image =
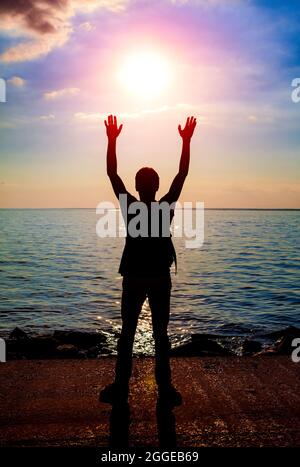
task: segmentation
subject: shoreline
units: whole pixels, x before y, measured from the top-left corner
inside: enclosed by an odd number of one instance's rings
[[[300,364],[293,363],[289,357],[282,356],[256,357],[207,357],[171,358],[173,382],[182,395],[183,404],[166,417],[166,413],[159,415],[156,408],[157,393],[154,375],[154,358],[135,358],[129,396],[130,425],[118,412],[117,425],[113,428],[114,417],[110,405],[98,402],[99,390],[112,381],[115,357],[86,360],[51,360],[11,361],[0,365],[1,387],[0,409],[1,431],[1,447],[111,447],[113,430],[118,427],[117,433],[122,435],[122,447],[156,447],[171,440],[160,437],[172,432],[172,447],[182,448],[193,447],[300,447]]]
[[[6,355],[8,361],[19,360],[62,359],[84,359],[99,358],[105,356],[114,356],[115,352],[111,348],[106,332],[102,331],[95,332],[58,330],[42,335],[32,335],[17,327],[10,334],[6,341]],[[171,347],[170,357],[190,357],[213,356],[223,357],[230,356],[240,357],[262,355],[292,355],[294,339],[300,338],[300,328],[290,327],[266,334],[252,337],[228,336],[213,334],[191,334],[186,341]],[[136,356],[141,357],[152,356],[151,354],[141,352]],[[116,343],[118,336],[117,332],[113,339]]]

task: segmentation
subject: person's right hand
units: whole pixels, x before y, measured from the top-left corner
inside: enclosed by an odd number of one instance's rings
[[[182,130],[181,125],[178,126],[178,130],[180,135],[182,138],[183,139],[190,140],[193,134],[194,130],[196,126],[196,118],[192,116],[193,117],[188,117],[186,123],[185,127]]]
[[[121,124],[119,128],[118,128],[116,116],[110,115],[109,115],[106,122],[106,119],[105,122],[106,132],[108,139],[116,139],[119,135],[122,129],[123,125]]]

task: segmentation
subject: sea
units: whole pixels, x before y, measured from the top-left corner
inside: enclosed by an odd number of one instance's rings
[[[300,264],[299,245],[300,210],[206,209],[204,215],[204,241],[201,247],[187,248],[185,239],[173,237],[178,259],[178,271],[172,270],[172,293],[169,332],[172,345],[176,346],[189,340],[193,334],[212,334],[231,338],[233,346],[238,347],[245,338],[259,338],[271,332],[291,326],[300,327]],[[116,350],[116,339],[121,327],[120,309],[122,278],[117,272],[125,238],[99,238],[96,232],[96,225],[99,218],[95,209],[0,209],[0,336],[6,338],[15,327],[19,327],[31,335],[45,335],[57,330],[99,331],[105,333],[112,352]],[[153,354],[153,345],[150,308],[147,300],[142,307],[134,348],[135,354]]]

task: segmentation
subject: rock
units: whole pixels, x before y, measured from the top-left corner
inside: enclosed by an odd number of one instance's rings
[[[13,359],[42,359],[65,358],[97,358],[100,353],[103,346],[106,342],[106,338],[104,334],[96,332],[66,331],[55,331],[53,335],[49,335],[34,337],[28,336],[25,332],[17,327],[11,334],[9,339],[6,341],[8,358]]]
[[[181,345],[170,350],[170,356],[184,356],[188,357],[189,356],[214,355],[233,355],[229,350],[224,348],[220,344],[213,340],[207,339],[195,339],[190,342]]]
[[[292,345],[293,340],[300,337],[300,329],[293,326],[288,327],[288,328],[268,334],[264,336],[270,339],[277,339],[274,345],[269,346],[260,352],[255,354],[255,356],[268,355],[291,355],[294,348]]]
[[[46,336],[41,336],[39,337],[35,337],[24,339],[16,340],[18,339],[9,339],[7,342],[7,350],[8,354],[18,354],[19,358],[26,357],[24,358],[34,359],[53,358],[55,354],[57,343],[52,337]]]
[[[99,356],[100,352],[100,350],[98,346],[96,346],[89,348],[86,352],[87,359],[88,358],[97,358]]]
[[[107,346],[103,346],[101,349],[101,355],[110,355],[112,354],[112,350],[108,347]]]
[[[63,344],[58,346],[57,345],[56,352],[57,352],[59,357],[66,358],[74,358],[78,356],[78,348],[76,347],[72,344]]]
[[[214,334],[210,334],[202,333],[204,334],[199,333],[195,333],[191,335],[192,342],[193,341],[197,340],[210,339],[219,339],[223,337],[224,339],[224,336],[222,336]],[[230,337],[229,335],[228,337]],[[227,336],[226,337],[227,339]]]
[[[56,350],[57,342],[52,337],[46,336],[41,336],[39,337],[31,338],[28,344],[29,348],[33,355],[42,356],[49,356],[53,355],[54,351]]]
[[[299,337],[300,337],[300,329],[296,327],[292,326],[290,326],[286,328],[281,330],[266,334],[263,336],[272,339],[277,339],[281,338],[285,336],[293,336],[294,338]]]
[[[243,355],[252,355],[257,353],[261,351],[262,349],[262,345],[260,342],[253,340],[246,339],[243,343],[242,350]]]
[[[99,345],[103,344],[106,340],[106,338],[103,334],[96,332],[71,331],[55,331],[52,337],[62,343],[71,344],[81,349],[85,349]]]
[[[25,339],[29,339],[27,333],[18,327],[17,327],[10,333],[9,338],[10,339],[14,339],[18,340]]]
[[[283,330],[268,334],[266,337],[273,338],[278,338],[274,345],[270,346],[262,351],[257,355],[275,355],[273,354],[282,355],[291,355],[293,351],[294,347],[292,345],[293,340],[300,337],[300,329],[292,326]]]
[[[272,356],[276,355],[276,353],[275,349],[271,347],[266,347],[268,348],[265,348],[261,351],[252,355],[255,357],[262,356]]]
[[[293,340],[299,336],[291,335],[284,335],[280,340],[276,342],[274,349],[277,354],[282,355],[291,355],[294,349],[292,345]]]
[[[81,350],[79,350],[77,356],[77,358],[82,359],[86,359],[88,358],[87,353],[87,351]]]

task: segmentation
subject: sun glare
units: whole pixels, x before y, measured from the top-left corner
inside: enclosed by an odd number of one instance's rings
[[[146,51],[148,52],[140,52],[132,54],[125,59],[119,73],[119,78],[123,86],[132,93],[144,98],[154,97],[162,93],[166,88],[170,80],[170,72],[169,65],[165,59],[157,53]]]

